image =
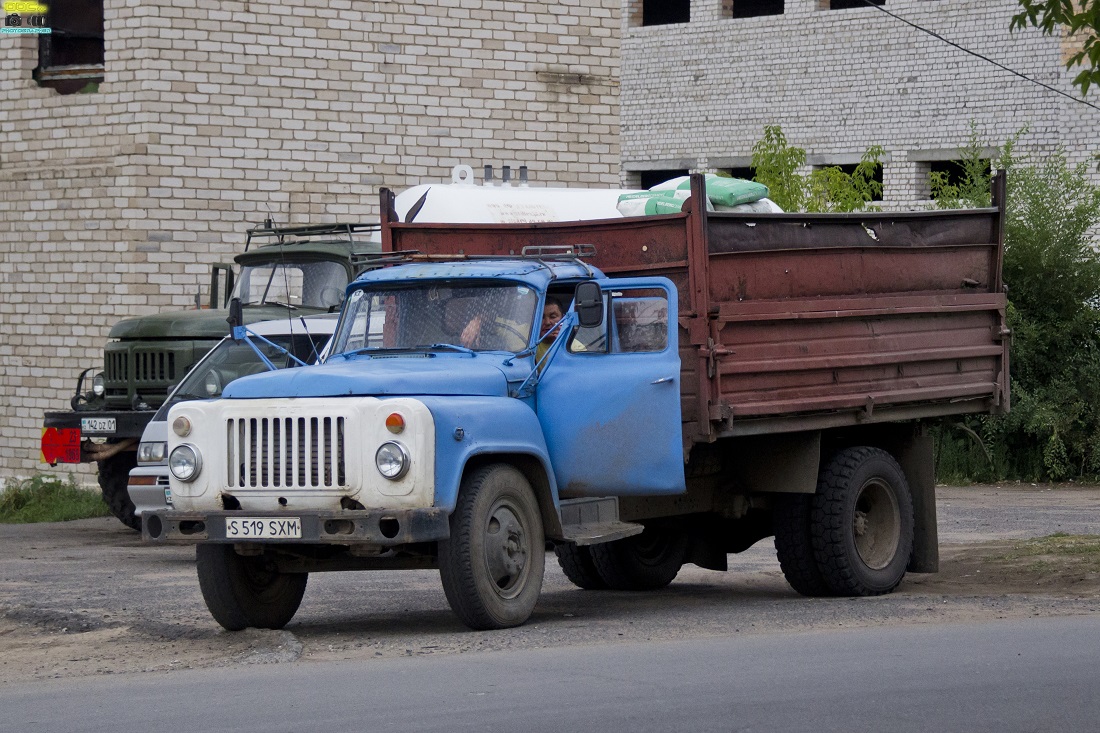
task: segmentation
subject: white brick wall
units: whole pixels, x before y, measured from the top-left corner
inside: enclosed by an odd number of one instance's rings
[[[627,171],[670,168],[669,161],[687,160],[690,168],[748,166],[752,144],[761,137],[764,125],[780,124],[790,142],[822,161],[849,162],[875,143],[885,146],[888,158],[884,171],[887,204],[911,205],[926,187],[913,160],[935,151],[948,155],[967,141],[971,119],[991,144],[999,144],[1026,125],[1031,131],[1020,140],[1022,152],[1044,151],[1063,143],[1072,162],[1088,161],[1097,148],[1100,112],[1053,94],[903,24],[876,9],[819,10],[819,0],[786,0],[784,15],[741,19],[723,18],[724,0],[692,0],[692,23],[640,28],[640,0],[629,0],[623,15],[621,122],[623,167]],[[884,8],[1031,77],[1072,93],[1071,74],[1062,69],[1062,39],[1043,36],[1038,30],[1008,33],[1009,20],[1018,7],[1014,0],[887,0]]]
[[[618,185],[618,2],[435,0],[423,3],[310,0],[294,3],[193,0],[105,0],[106,79],[97,93],[61,96],[32,82],[37,41],[24,35],[0,38],[0,399],[0,476],[40,471],[38,447],[43,411],[65,409],[80,369],[100,365],[107,331],[119,318],[192,305],[212,262],[227,260],[242,248],[244,228],[272,213],[284,223],[373,218],[381,185],[399,189],[427,180],[447,180],[455,163],[528,165],[535,184]]]

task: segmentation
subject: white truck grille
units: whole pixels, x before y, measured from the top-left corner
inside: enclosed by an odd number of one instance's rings
[[[345,486],[347,482],[345,458],[345,416],[316,416],[311,417],[261,418],[230,418],[226,420],[227,486],[231,489],[248,488],[330,489]]]

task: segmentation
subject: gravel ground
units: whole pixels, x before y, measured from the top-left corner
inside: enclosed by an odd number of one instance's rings
[[[198,590],[191,547],[148,547],[113,518],[37,525],[0,525],[0,683],[34,679],[303,660],[362,659],[486,650],[781,632],[794,629],[936,623],[993,617],[1010,618],[1100,613],[1100,573],[1058,560],[1039,564],[1006,558],[1013,541],[1055,533],[1100,534],[1100,487],[1007,485],[939,489],[941,571],[933,575],[910,575],[893,595],[863,599],[805,599],[794,593],[782,577],[769,540],[730,559],[731,572],[719,573],[686,566],[670,588],[650,593],[588,592],[571,586],[550,554],[540,603],[527,626],[498,632],[470,632],[451,614],[435,571],[313,574],[298,616],[282,631],[223,632],[209,616]]]

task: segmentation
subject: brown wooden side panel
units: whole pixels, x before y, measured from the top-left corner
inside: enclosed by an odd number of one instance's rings
[[[770,314],[755,306],[749,314],[728,303],[721,310],[715,329],[723,353],[718,357],[716,382],[721,401],[727,405],[733,419],[830,411],[866,411],[893,404],[939,402],[987,397],[993,405],[1000,399],[1005,347],[1002,337],[1004,296],[988,294],[951,297],[943,296],[833,299],[817,302],[814,308],[791,309],[792,302],[774,303]]]

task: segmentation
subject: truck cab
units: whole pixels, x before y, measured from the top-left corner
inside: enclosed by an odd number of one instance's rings
[[[476,626],[514,625],[530,614],[530,587],[541,584],[544,540],[621,537],[642,532],[642,525],[618,522],[612,496],[680,495],[685,490],[676,332],[676,289],[665,277],[611,279],[577,259],[542,257],[479,261],[415,262],[367,272],[351,285],[329,359],[321,366],[242,378],[227,387],[220,401],[179,404],[169,413],[169,462],[174,510],[146,517],[145,538],[156,542],[187,541],[201,534],[204,551],[238,556],[232,546],[258,540],[262,555],[293,557],[318,544],[344,559],[401,557],[441,568],[464,620]],[[579,294],[587,300],[584,323],[572,307],[554,330],[544,336],[539,329],[547,296],[569,305]],[[473,588],[498,588],[471,597],[458,577],[471,549],[449,550],[460,537],[478,548],[474,572],[488,572]],[[486,490],[495,498],[486,505],[462,506]],[[211,608],[219,622],[243,611]],[[581,520],[584,511],[604,514],[603,521]],[[540,340],[552,345],[537,364]]]

